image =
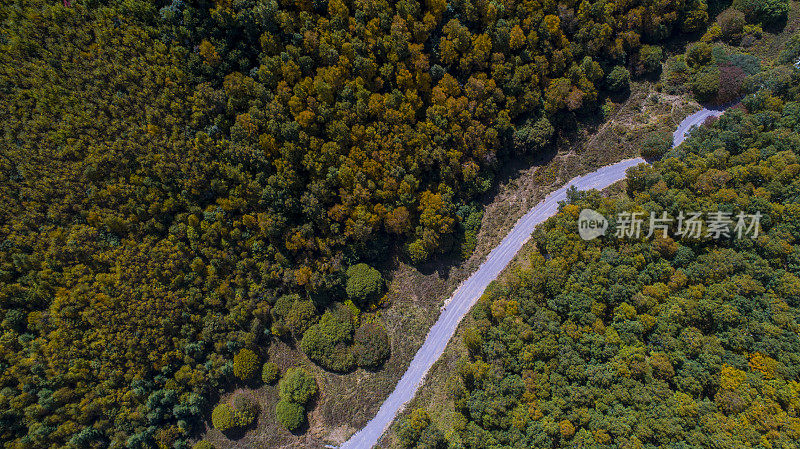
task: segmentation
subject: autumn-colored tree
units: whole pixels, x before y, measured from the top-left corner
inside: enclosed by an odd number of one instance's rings
[[[233,372],[235,376],[241,380],[248,380],[254,377],[257,371],[258,365],[258,357],[252,350],[245,348],[235,354],[233,361]]]
[[[235,410],[227,404],[221,403],[215,407],[212,413],[212,423],[216,429],[222,432],[226,432],[231,430],[238,426],[238,422]]]

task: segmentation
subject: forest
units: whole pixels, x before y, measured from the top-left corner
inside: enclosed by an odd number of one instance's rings
[[[639,166],[629,172],[624,193],[611,197],[596,192],[573,192],[556,215],[535,231],[527,264],[514,269],[505,281],[492,284],[473,311],[474,325],[463,333],[463,343],[469,352],[448,384],[455,406],[452,431],[444,434],[424,407],[413,411],[398,427],[399,445],[406,448],[460,447],[465,448],[662,448],[796,448],[800,437],[800,129],[800,71],[776,64],[747,79],[742,104],[693,132],[688,140],[651,166]],[[676,217],[683,211],[763,213],[756,238],[685,238],[676,236],[675,223],[666,236],[659,231],[651,238],[615,238],[613,230],[594,241],[580,239],[576,225],[579,212],[586,207],[611,218],[627,210]],[[800,55],[795,43],[780,59],[795,61]]]
[[[386,332],[373,312],[384,294],[387,254],[419,265],[445,253],[470,254],[480,217],[480,197],[493,187],[498,170],[510,159],[542,152],[579,118],[595,115],[605,95],[624,93],[631,78],[659,72],[665,44],[681,36],[699,36],[724,3],[699,0],[574,1],[386,0],[191,0],[17,0],[0,4],[0,403],[0,444],[6,448],[189,448],[207,423],[228,430],[252,425],[257,409],[245,399],[217,404],[221,393],[248,382],[278,383],[282,395],[276,413],[287,428],[299,429],[306,420],[306,406],[318,389],[312,375],[300,367],[280,373],[266,355],[271,342],[279,339],[297,346],[319,367],[337,374],[379,367],[391,353]],[[761,17],[785,17],[782,0],[742,5],[749,34]],[[692,78],[710,58],[676,71],[676,83]]]

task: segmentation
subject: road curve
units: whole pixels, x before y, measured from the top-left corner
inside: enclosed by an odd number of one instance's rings
[[[688,116],[681,122],[673,133],[673,148],[681,144],[694,126],[700,126],[707,119],[711,117],[717,117],[723,114],[725,109],[724,108],[718,109],[710,109],[704,108]]]
[[[367,449],[373,447],[407,402],[413,398],[429,370],[442,354],[461,321],[483,293],[491,281],[495,280],[529,238],[536,226],[557,213],[559,202],[565,200],[567,190],[573,186],[580,190],[603,189],[624,178],[627,170],[632,167],[647,162],[642,158],[632,158],[602,167],[594,172],[574,178],[565,185],[550,194],[518,220],[512,229],[490,253],[478,269],[465,281],[456,290],[446,302],[442,312],[392,393],[388,396],[373,419],[363,428],[342,445],[341,449]],[[681,122],[673,135],[673,147],[679,145],[693,126],[702,124],[708,117],[721,115],[723,111],[704,109],[689,116]]]

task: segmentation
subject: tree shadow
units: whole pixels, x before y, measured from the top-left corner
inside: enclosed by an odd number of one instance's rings
[[[315,409],[318,405],[320,393],[319,389],[308,401],[304,406],[305,414],[306,414],[304,422],[301,426],[294,430],[289,430],[289,432],[296,436],[300,436],[306,433],[310,429],[310,425],[308,417],[310,411]]]
[[[306,417],[306,418],[301,426],[294,430],[289,430],[290,433],[295,436],[300,436],[304,434],[310,429],[310,425],[308,417],[307,415]],[[307,407],[306,408],[305,414],[308,415],[311,408]]]
[[[365,371],[374,374],[379,373],[385,370],[386,364],[391,358],[391,351],[390,353],[386,360],[385,360],[380,364],[376,366],[369,366],[363,367],[365,366],[359,367],[361,368]]]
[[[659,44],[664,51],[665,58],[669,55],[682,54],[687,46],[687,45],[698,42],[702,36],[703,32],[696,32],[691,34],[686,34],[682,33],[671,37],[664,42]]]
[[[243,438],[250,429],[253,428],[257,421],[258,420],[254,420],[250,425],[243,427],[238,426],[222,433],[227,439],[232,440],[237,440]]]
[[[261,380],[261,367],[264,364],[261,364],[257,370],[256,374],[250,379],[243,381],[238,382],[240,386],[252,390],[256,390],[260,388],[266,384]]]
[[[700,103],[701,107],[710,110],[719,112],[735,107],[740,104],[744,96],[741,97],[729,102],[719,104],[717,103],[712,103],[708,102]]]
[[[777,21],[763,26],[763,30],[770,33],[775,34],[780,34],[784,30],[788,23],[788,15],[781,18]]]
[[[598,102],[602,101],[603,102],[607,99],[619,104],[626,102],[630,98],[631,92],[630,86],[626,86],[625,88],[615,92],[608,92],[598,97],[599,98]]]

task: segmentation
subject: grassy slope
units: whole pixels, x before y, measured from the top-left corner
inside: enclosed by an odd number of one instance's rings
[[[754,43],[754,45],[748,48],[742,49],[764,60],[776,60],[784,47],[792,35],[800,31],[800,1],[790,1],[790,10],[786,25],[779,33],[764,33],[761,38]]]

